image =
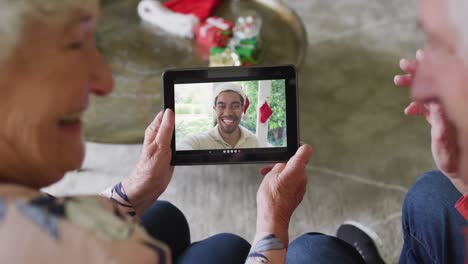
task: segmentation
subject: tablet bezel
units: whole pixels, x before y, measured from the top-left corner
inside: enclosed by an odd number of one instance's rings
[[[172,109],[175,113],[174,90],[174,84],[197,83],[206,83],[240,81],[272,80],[285,79],[286,97],[286,101],[287,147],[280,148],[236,149],[235,153],[220,149],[213,150],[176,151],[175,129],[171,144],[172,156],[171,165],[178,165],[230,164],[251,163],[261,163],[284,162],[294,155],[298,148],[299,142],[298,110],[297,97],[297,77],[296,68],[292,65],[282,65],[280,66],[259,66],[237,67],[217,67],[186,69],[173,69],[165,71],[162,76],[162,80],[164,100],[164,109]]]

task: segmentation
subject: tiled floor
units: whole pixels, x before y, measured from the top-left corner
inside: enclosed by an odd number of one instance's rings
[[[416,27],[416,1],[390,0],[286,0],[288,4],[302,17],[308,32],[309,44],[307,61],[300,71],[300,107],[301,137],[315,147],[315,155],[311,164],[308,168],[310,180],[306,197],[294,216],[290,230],[291,239],[304,232],[313,231],[334,234],[337,226],[345,220],[357,220],[370,227],[377,233],[381,241],[380,248],[388,263],[397,263],[402,240],[400,227],[401,207],[405,192],[419,174],[434,167],[430,152],[428,128],[422,119],[404,117],[403,110],[409,100],[407,92],[392,85],[393,76],[398,70],[398,61],[401,56],[412,56],[421,43],[422,38]],[[174,178],[163,198],[171,201],[184,211],[192,229],[192,238],[196,240],[218,232],[233,232],[251,240],[254,234],[256,190],[261,179],[257,172],[258,165],[235,166],[180,167],[176,169]],[[138,157],[139,145],[104,145],[88,143],[88,153],[83,172],[71,173],[60,183],[47,189],[55,194],[96,192],[127,175]]]

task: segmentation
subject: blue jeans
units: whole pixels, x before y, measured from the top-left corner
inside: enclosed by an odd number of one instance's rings
[[[142,217],[142,224],[150,235],[156,239],[166,243],[171,249],[173,257],[174,263],[180,263],[184,264],[195,263],[201,263],[208,264],[212,263],[235,264],[244,264],[251,246],[247,241],[240,237],[232,234],[220,234],[212,236],[204,240],[197,242],[191,244],[189,226],[182,212],[169,202],[163,201],[157,201]],[[304,263],[364,263],[359,254],[352,246],[337,238],[317,233],[309,233],[301,236],[288,245],[287,263],[301,264]]]
[[[356,249],[347,243],[337,238],[319,233],[307,233],[297,238],[289,244],[286,259],[286,263],[291,264],[308,264],[312,263],[323,264],[331,263],[362,264],[366,264]]]
[[[152,207],[148,209],[142,217],[142,224],[148,233],[154,238],[163,242],[171,248],[173,263],[218,263],[235,264],[244,262],[250,250],[250,244],[241,237],[231,234],[224,233],[215,235],[201,241],[193,243],[190,242],[190,233],[189,226],[185,217],[181,211],[169,202],[165,201],[157,201]]]
[[[431,171],[419,177],[407,194],[403,205],[402,224],[404,236],[404,243],[400,259],[400,263],[446,263],[454,264],[459,263],[464,263],[465,251],[465,243],[463,231],[467,222],[462,216],[454,207],[461,195],[448,178],[439,171]]]

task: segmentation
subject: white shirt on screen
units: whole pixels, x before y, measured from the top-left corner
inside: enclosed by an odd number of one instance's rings
[[[218,125],[206,132],[205,132],[185,138],[182,143],[176,145],[176,151],[185,150],[195,150],[218,149],[233,149],[233,147],[224,141],[218,130]],[[256,148],[261,147],[257,138],[254,134],[247,129],[239,125],[239,127],[241,130],[241,136],[234,149],[249,148]]]

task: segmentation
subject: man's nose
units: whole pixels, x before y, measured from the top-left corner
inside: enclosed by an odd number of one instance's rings
[[[91,70],[90,73],[90,81],[89,88],[91,92],[99,96],[105,96],[111,93],[114,87],[114,79],[113,81],[111,70],[109,66],[106,62],[100,51],[94,46],[93,46],[90,52],[89,57],[90,55],[89,62],[89,66]]]
[[[227,115],[231,115],[233,112],[234,111],[232,106],[227,106],[224,111],[225,114]]]

